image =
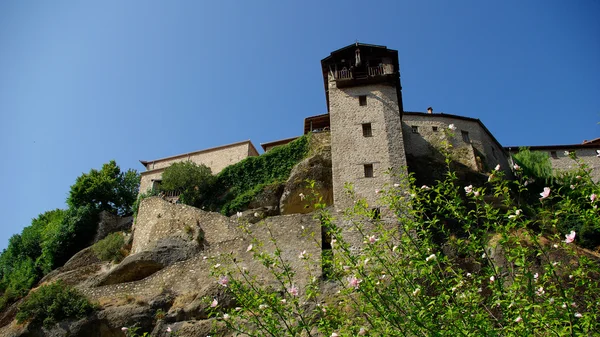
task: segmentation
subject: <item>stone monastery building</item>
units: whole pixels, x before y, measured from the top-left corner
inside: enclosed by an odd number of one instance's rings
[[[458,164],[474,172],[488,173],[498,164],[511,177],[510,154],[518,152],[518,147],[503,147],[479,119],[434,112],[430,107],[427,112],[410,112],[404,110],[398,58],[398,52],[383,46],[355,43],[335,51],[321,61],[324,88],[328,111],[324,114],[305,118],[304,132],[330,132],[331,142],[334,203],[340,207],[349,205],[344,189],[345,182],[353,183],[356,193],[372,204],[376,203],[375,189],[396,182],[396,176],[385,173],[390,169],[399,170],[418,165],[421,172],[433,170],[431,158],[438,156],[441,142],[445,140],[453,145],[453,158]],[[238,162],[247,157],[260,155],[250,140],[241,142],[150,161],[141,161],[147,170],[141,173],[140,192],[145,192],[158,184],[165,168],[175,162],[190,161],[208,166],[215,175],[227,166]],[[564,151],[573,151],[594,170],[594,180],[600,180],[600,138],[580,144],[529,147],[533,151],[548,151],[551,157],[553,168],[560,170],[572,168],[574,163]],[[296,138],[292,138],[261,144],[266,152],[276,146],[286,144]],[[454,137],[445,137],[450,125],[456,128],[453,132]]]

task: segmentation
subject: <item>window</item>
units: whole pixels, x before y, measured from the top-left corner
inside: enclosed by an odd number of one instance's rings
[[[495,159],[497,159],[497,154],[496,156],[495,148],[493,147],[490,149],[492,150],[492,154]]]
[[[371,123],[365,123],[363,124],[362,125],[362,129],[364,138],[365,137],[372,137],[372,132]]]
[[[418,126],[411,126],[412,132],[413,133],[419,133],[418,130]]]
[[[367,178],[373,177],[373,164],[364,164],[364,176]]]
[[[436,126],[432,126],[432,130],[433,132],[437,132],[438,131],[438,127]]]
[[[359,99],[359,105],[362,106],[366,106],[367,104],[367,97],[366,95],[362,95],[358,97]]]
[[[470,139],[469,134],[467,131],[461,131],[462,138],[464,142],[469,143],[470,143]]]
[[[556,151],[550,151],[550,154],[552,158],[557,159],[558,159],[558,156]]]

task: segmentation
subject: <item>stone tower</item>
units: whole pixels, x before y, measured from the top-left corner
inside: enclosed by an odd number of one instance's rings
[[[341,208],[351,205],[351,201],[344,187],[345,183],[352,183],[358,196],[366,198],[369,204],[376,208],[378,196],[375,191],[398,181],[395,176],[385,173],[391,168],[395,170],[406,170],[406,162],[401,123],[401,116],[403,111],[398,56],[398,52],[381,46],[356,43],[332,52],[329,56],[321,61],[327,103],[330,120],[333,179],[334,205]]]

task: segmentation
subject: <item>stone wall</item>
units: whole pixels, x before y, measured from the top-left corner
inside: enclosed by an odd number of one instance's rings
[[[148,171],[141,172],[140,193],[148,191],[152,186],[152,180],[160,179],[165,168],[177,162],[191,161],[197,164],[203,164],[211,168],[212,173],[216,174],[228,166],[236,163],[250,156],[257,156],[258,154],[255,148],[251,145],[250,141],[248,141],[201,151],[194,152],[184,155],[176,156],[149,162],[147,165]]]
[[[405,113],[403,117],[404,142],[407,154],[419,157],[436,155],[437,149],[444,138],[450,124],[454,124],[457,129],[453,131],[454,135],[450,140],[453,147],[453,159],[475,171],[484,172],[490,172],[498,163],[507,174],[511,175],[509,162],[503,149],[482,126],[477,120],[473,120],[437,114]],[[462,131],[468,132],[469,142],[463,139]],[[414,132],[413,127],[417,128]]]
[[[334,202],[337,207],[347,207],[352,203],[345,192],[344,184],[348,182],[353,184],[358,197],[365,197],[370,204],[377,205],[377,196],[374,190],[383,188],[387,184],[393,184],[396,178],[386,173],[389,168],[400,170],[406,166],[405,154],[402,139],[402,132],[396,88],[388,85],[367,85],[348,88],[338,89],[334,80],[330,77],[329,84],[329,98],[331,125],[331,138]],[[363,136],[363,123],[370,123],[372,136]],[[365,177],[365,164],[373,166],[373,177]],[[366,95],[366,105],[361,106],[358,99],[362,95]]]
[[[260,262],[251,258],[252,253],[246,251],[253,238],[265,245],[261,248],[270,253],[275,250],[272,238],[276,241],[283,259],[290,262],[297,274],[296,283],[303,285],[308,281],[305,262],[297,257],[303,250],[316,261],[320,261],[321,243],[321,227],[319,222],[313,218],[313,214],[295,214],[269,217],[258,223],[249,225],[250,235],[239,227],[244,221],[235,217],[227,217],[218,213],[208,212],[186,205],[172,204],[157,197],[145,198],[141,203],[133,233],[132,255],[153,250],[159,242],[169,238],[188,238],[190,230],[203,232],[203,249],[194,260],[192,269],[202,271],[203,277],[194,278],[194,282],[185,281],[181,273],[174,275],[175,280],[164,282],[178,292],[199,289],[207,284],[215,283],[217,278],[209,275],[210,271],[202,257],[207,256],[216,257],[222,254],[235,253],[240,264],[245,266],[254,273],[264,272],[264,268],[260,266]],[[311,274],[318,278],[321,274],[319,263],[311,267]],[[189,266],[182,268],[187,277]],[[189,288],[193,284],[194,288]]]

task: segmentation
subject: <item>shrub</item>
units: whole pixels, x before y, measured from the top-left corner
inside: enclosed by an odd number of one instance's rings
[[[19,307],[16,317],[18,323],[22,323],[26,321],[30,321],[34,324],[42,324],[47,327],[62,320],[72,318],[80,319],[85,317],[97,308],[92,304],[80,293],[72,287],[59,281],[48,285],[45,285],[34,291],[30,295]]]
[[[165,169],[162,175],[162,183],[160,187],[161,191],[176,191],[180,192],[179,200],[185,204],[197,207],[201,207],[209,198],[213,191],[215,178],[212,174],[210,168],[203,164],[199,165],[193,162],[188,161],[175,163]]]
[[[124,238],[122,233],[116,232],[117,233],[112,233],[103,239],[99,241],[92,246],[92,250],[96,256],[100,259],[104,261],[112,261],[116,263],[120,262],[123,259],[124,255],[122,251],[122,248],[124,244]]]

